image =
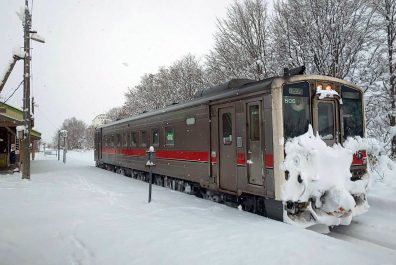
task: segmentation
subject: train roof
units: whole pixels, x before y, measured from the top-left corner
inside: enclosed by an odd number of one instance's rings
[[[281,84],[287,82],[295,82],[307,80],[322,80],[332,82],[341,82],[356,89],[363,92],[362,89],[354,84],[347,81],[332,77],[320,75],[292,75],[294,76],[282,77],[280,76],[272,77],[258,81],[250,79],[233,79],[219,85],[200,90],[195,94],[193,99],[185,102],[173,104],[161,109],[157,109],[149,112],[145,112],[134,116],[116,121],[97,127],[98,128],[103,128],[127,122],[146,118],[167,112],[174,111],[195,106],[209,103],[231,97],[257,92],[264,89],[270,89],[273,82],[278,83],[277,87],[281,87]]]
[[[127,122],[145,118],[157,115],[163,113],[191,107],[208,103],[226,98],[245,94],[259,91],[265,88],[270,89],[272,81],[277,77],[273,77],[265,79],[259,81],[248,79],[234,79],[219,85],[198,91],[194,96],[192,100],[176,104],[173,104],[161,109],[157,109],[149,112],[143,113],[127,118],[122,119],[114,122],[99,126],[96,128],[103,128]]]

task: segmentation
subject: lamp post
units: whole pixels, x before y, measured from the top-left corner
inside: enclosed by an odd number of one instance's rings
[[[62,135],[63,139],[63,163],[66,163],[66,159],[67,145],[67,139],[68,131],[66,130],[61,130],[60,133]]]

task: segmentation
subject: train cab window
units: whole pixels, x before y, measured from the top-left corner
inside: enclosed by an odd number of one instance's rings
[[[223,143],[224,145],[228,145],[232,144],[232,116],[230,112],[228,112],[222,114],[222,123],[223,133],[222,131],[223,137]]]
[[[147,131],[141,131],[141,147],[147,147],[148,143],[147,145],[148,142],[147,139],[148,141],[147,136]]]
[[[157,129],[152,129],[152,145],[155,146],[159,146],[159,130]]]
[[[359,136],[363,137],[363,118],[362,97],[362,93],[360,92],[345,86],[342,86],[342,94],[343,106],[342,104],[343,112],[343,119],[342,117],[344,132],[343,130],[343,135],[344,139],[350,136]]]
[[[131,147],[135,147],[137,146],[138,136],[136,132],[132,132],[131,135],[131,141],[130,143]]]
[[[165,128],[165,141],[167,146],[173,146],[174,144],[174,129],[172,128]]]
[[[318,128],[320,137],[324,140],[333,140],[335,136],[335,128],[334,115],[335,107],[333,103],[331,102],[319,102],[318,105]]]
[[[284,139],[292,138],[304,134],[308,129],[310,122],[309,84],[306,81],[301,83],[287,84],[283,86],[283,112],[284,134]]]

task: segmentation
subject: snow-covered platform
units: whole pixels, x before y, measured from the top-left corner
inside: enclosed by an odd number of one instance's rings
[[[18,173],[0,176],[0,264],[155,264],[396,264],[396,227],[395,214],[382,203],[374,203],[367,214],[357,218],[350,226],[336,231],[332,234],[335,238],[299,228],[164,188],[153,186],[153,203],[147,204],[148,184],[94,167],[93,152],[69,152],[67,165],[57,161],[55,156],[39,156],[32,164],[32,181],[23,181]],[[364,234],[367,238],[355,238],[354,234]],[[376,195],[377,202],[382,199]]]

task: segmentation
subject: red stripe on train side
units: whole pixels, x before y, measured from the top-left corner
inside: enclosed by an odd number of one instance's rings
[[[245,166],[246,162],[245,153],[237,153],[237,165],[240,166]]]
[[[264,160],[264,164],[266,168],[273,168],[273,154],[265,154]]]
[[[103,148],[102,151],[102,153],[109,155],[113,155],[117,154],[117,150],[113,148]]]
[[[121,152],[122,155],[131,156],[146,156],[146,150],[144,149],[122,149]]]
[[[209,162],[209,154],[208,152],[190,151],[184,151],[164,150],[160,150],[156,152],[156,157],[162,159],[182,160],[198,162]]]
[[[211,156],[211,161],[212,165],[217,163],[217,157],[215,156]]]
[[[157,150],[156,153],[156,158],[159,159],[181,160],[185,161],[202,162],[209,162],[209,152],[191,151],[186,151],[164,150]],[[113,148],[103,148],[102,151],[104,154],[113,155],[120,154],[125,156],[144,157],[146,156],[146,149],[120,149],[119,153],[118,150]]]

